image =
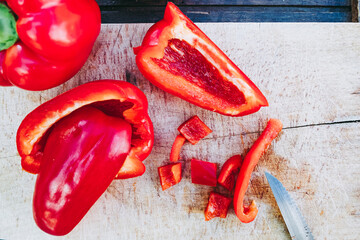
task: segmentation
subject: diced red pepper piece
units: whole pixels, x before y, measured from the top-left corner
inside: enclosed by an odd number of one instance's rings
[[[158,171],[160,179],[161,186],[163,191],[174,185],[175,185],[180,182],[182,178],[181,173],[181,163],[174,163],[176,164],[171,164],[163,166],[158,168]]]
[[[242,160],[240,155],[234,155],[225,162],[221,170],[220,174],[218,178],[218,183],[222,186],[230,191],[234,188],[235,184],[235,179],[240,169],[241,164]]]
[[[215,217],[226,218],[228,210],[229,207],[232,199],[215,192],[211,192],[210,195],[209,199],[208,204],[205,211],[205,221],[208,221]]]
[[[255,142],[246,156],[241,167],[240,172],[237,179],[234,196],[234,209],[236,214],[240,221],[246,223],[250,222],[254,220],[256,216],[258,211],[255,201],[252,201],[251,205],[246,208],[243,204],[243,199],[249,183],[252,172],[258,162],[260,158],[270,145],[273,139],[275,139],[278,134],[282,129],[282,124],[280,120],[274,119],[270,119],[268,122],[266,127],[259,138]]]
[[[197,184],[212,186],[216,186],[217,184],[217,180],[216,175],[217,167],[215,163],[208,162],[200,160],[195,159],[191,159],[191,175],[192,183]]]
[[[173,162],[177,162],[179,160],[181,148],[186,140],[186,138],[180,134],[176,137],[176,138],[173,144],[170,155],[170,161]]]
[[[179,126],[178,130],[190,143],[194,145],[202,139],[212,132],[212,130],[201,121],[199,117],[195,115],[185,122]]]

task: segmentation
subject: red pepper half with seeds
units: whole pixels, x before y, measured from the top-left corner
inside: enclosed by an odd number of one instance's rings
[[[22,168],[28,172],[38,174],[35,187],[33,203],[34,218],[38,226],[45,232],[55,235],[64,235],[72,230],[106,189],[114,178],[128,178],[142,175],[146,169],[142,162],[151,152],[154,138],[153,131],[153,126],[147,112],[148,103],[146,97],[138,88],[131,84],[123,81],[104,80],[87,83],[71,90],[41,105],[25,117],[20,126],[17,133],[17,143],[18,151],[22,159]]]
[[[86,61],[90,53],[94,43],[100,33],[101,21],[100,9],[95,0],[7,0],[4,2],[0,1],[0,86],[16,86],[28,90],[45,90],[59,85],[68,80],[77,73]],[[17,15],[17,20],[16,22],[13,13]]]
[[[158,87],[185,100],[203,108],[226,115],[233,116],[241,116],[253,113],[257,111],[264,106],[268,106],[267,100],[256,86],[189,18],[187,18],[173,3],[168,2],[163,19],[155,24],[149,29],[144,38],[141,46],[134,49],[137,65],[142,74],[151,82]]]

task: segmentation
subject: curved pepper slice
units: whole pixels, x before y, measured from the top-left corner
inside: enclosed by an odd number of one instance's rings
[[[38,226],[44,231],[53,235],[64,235],[70,232],[80,221],[91,207],[107,188],[110,184],[120,169],[131,148],[131,125],[121,118],[108,116],[98,109],[86,106],[75,111],[58,121],[50,132],[44,147],[42,164],[36,182],[33,203],[34,218]]]
[[[235,180],[236,174],[238,174],[242,161],[240,160],[242,160],[240,155],[234,155],[226,161],[222,167],[221,171],[218,178],[218,183],[228,190],[232,191],[235,185]]]
[[[186,139],[183,135],[179,134],[175,139],[175,140],[172,147],[170,155],[170,162],[177,162],[179,160],[180,154],[181,149],[186,140]]]
[[[247,154],[242,164],[238,178],[236,184],[234,196],[234,209],[236,214],[240,221],[246,223],[250,222],[254,220],[256,216],[258,211],[254,200],[249,207],[244,207],[243,203],[243,199],[249,183],[251,175],[254,169],[260,158],[270,145],[273,139],[275,139],[278,134],[282,129],[282,124],[280,120],[274,119],[270,119],[267,124],[265,129],[260,136],[253,145],[250,150]]]
[[[0,57],[0,85],[5,86],[14,85],[27,90],[42,90],[54,87],[63,83],[75,75],[84,64],[88,57],[95,41],[100,32],[101,22],[100,9],[95,0],[51,0],[47,1],[41,0],[7,0],[6,3],[15,13],[18,17],[16,25],[16,31],[20,40],[11,46],[6,48],[3,60]]]
[[[256,86],[199,28],[176,7],[173,3],[168,2],[163,19],[150,28],[144,38],[141,46],[134,49],[137,65],[142,74],[151,82],[158,87],[185,100],[203,108],[226,115],[235,116],[240,116],[252,113],[257,111],[263,106],[268,106],[267,100]]]
[[[144,173],[145,169],[142,162],[150,153],[152,148],[154,139],[152,122],[147,112],[148,105],[146,97],[138,88],[131,84],[123,81],[111,80],[102,80],[84,84],[64,93],[41,105],[25,117],[20,126],[17,133],[17,145],[18,151],[22,159],[21,163],[24,170],[35,174],[39,172],[45,144],[49,133],[53,125],[60,119],[68,115],[74,111],[84,106],[91,106],[101,110],[108,115],[122,118],[132,125],[132,133],[131,148],[124,164],[124,170],[121,168],[116,178],[126,178],[139,176]]]

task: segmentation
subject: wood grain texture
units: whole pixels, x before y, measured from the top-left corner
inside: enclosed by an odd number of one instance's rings
[[[135,84],[147,95],[149,102],[149,112],[154,123],[155,135],[155,145],[151,154],[145,162],[147,170],[143,176],[133,179],[114,181],[77,227],[66,237],[58,239],[239,239],[289,239],[287,231],[263,173],[267,169],[283,183],[297,203],[317,239],[360,239],[360,176],[360,67],[360,25],[356,24],[199,24],[200,28],[245,72],[262,91],[271,105],[252,115],[239,118],[230,118],[196,107],[157,88],[144,79],[136,67],[131,47],[138,46],[150,25],[140,24],[103,25],[101,33],[85,66],[74,78],[61,86],[51,90],[39,92],[28,92],[13,88],[0,88],[0,239],[54,239],[37,228],[32,217],[32,198],[35,176],[20,170],[20,159],[16,151],[15,138],[17,128],[26,114],[45,101],[80,84],[98,79],[121,79]],[[235,154],[244,155],[264,127],[269,117],[281,119],[284,124],[284,131],[262,158],[253,175],[246,200],[256,199],[260,212],[254,222],[247,224],[239,223],[232,208],[227,218],[205,222],[203,214],[209,193],[215,188],[191,184],[189,159],[193,157],[217,163],[219,168],[226,159]],[[179,184],[163,192],[159,183],[157,167],[167,164],[172,144],[177,134],[177,126],[196,113],[214,132],[196,145],[184,144],[180,160],[184,163],[183,179]],[[218,192],[228,193],[223,189],[217,187]]]
[[[360,20],[360,14],[359,10],[360,8],[360,4],[359,0],[351,0],[352,17],[352,22],[359,22]]]

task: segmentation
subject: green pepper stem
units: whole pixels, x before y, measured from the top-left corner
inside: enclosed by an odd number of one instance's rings
[[[4,4],[0,2],[0,51],[4,50],[12,46],[17,41],[18,37],[18,35],[16,31],[16,21],[14,16],[10,9]]]

